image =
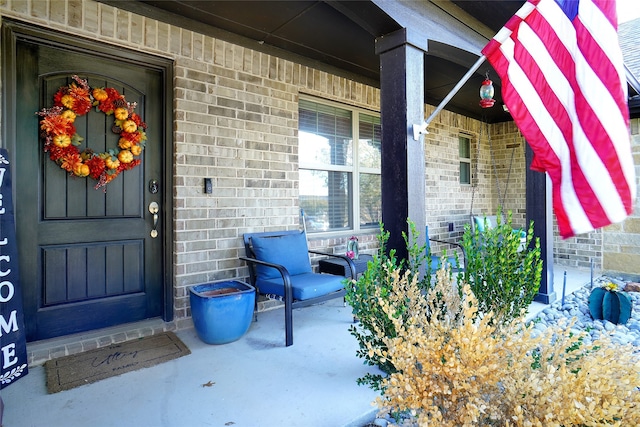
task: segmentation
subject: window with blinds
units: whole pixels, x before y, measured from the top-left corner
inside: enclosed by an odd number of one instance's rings
[[[350,230],[356,231],[368,227],[377,227],[381,217],[380,169],[381,159],[381,128],[379,116],[360,110],[342,105],[301,98],[299,105],[299,150],[300,206],[305,212],[307,232],[316,232]]]

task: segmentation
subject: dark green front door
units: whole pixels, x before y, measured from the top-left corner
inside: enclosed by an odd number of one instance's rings
[[[5,142],[14,151],[16,217],[20,275],[24,298],[27,339],[32,341],[162,316],[165,308],[165,292],[163,252],[164,230],[162,209],[167,209],[163,197],[164,79],[162,71],[128,58],[118,58],[68,45],[30,37],[18,37],[14,45],[16,62],[2,65],[15,68],[15,81],[15,112],[15,141]],[[86,79],[90,87],[113,87],[126,96],[127,102],[137,102],[136,111],[148,125],[146,147],[140,157],[142,164],[134,169],[123,172],[103,189],[94,189],[95,179],[73,177],[50,160],[38,135],[38,119],[35,112],[52,106],[54,92],[72,82],[72,74]],[[75,124],[84,144],[98,153],[117,148],[118,136],[111,131],[115,119],[93,109],[88,114],[77,118]],[[154,218],[148,207],[154,202],[158,205],[157,237],[151,237]]]

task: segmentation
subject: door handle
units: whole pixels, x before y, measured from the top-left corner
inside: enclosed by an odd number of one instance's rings
[[[148,208],[149,212],[153,215],[153,222],[152,229],[150,233],[151,238],[156,238],[158,235],[157,227],[158,219],[159,206],[157,202],[154,201],[149,204]]]

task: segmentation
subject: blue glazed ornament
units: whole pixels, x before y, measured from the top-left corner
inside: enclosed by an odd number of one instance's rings
[[[610,283],[607,285],[593,289],[589,298],[589,309],[593,318],[599,320],[606,320],[616,324],[626,324],[631,316],[632,306],[632,302],[631,297],[625,292],[617,290],[617,285]]]

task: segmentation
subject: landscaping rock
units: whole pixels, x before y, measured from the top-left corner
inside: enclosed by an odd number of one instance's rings
[[[601,334],[610,334],[614,342],[622,345],[631,344],[637,348],[636,352],[640,353],[640,283],[631,282],[628,286],[632,283],[639,286],[638,291],[633,291],[630,295],[633,303],[632,316],[625,325],[616,325],[607,321],[595,320],[591,317],[588,306],[588,299],[592,288],[590,283],[565,298],[564,305],[560,301],[556,301],[546,308],[532,321],[536,322],[534,328],[536,332],[542,331],[551,325],[556,325],[562,319],[576,319],[573,329],[579,332],[588,332],[586,340],[591,342],[600,338]],[[620,289],[624,288],[624,282],[620,279],[603,276],[594,280],[593,287],[600,286],[608,282],[618,283]]]
[[[640,283],[634,282],[630,282],[625,285],[624,290],[626,292],[640,292]]]

